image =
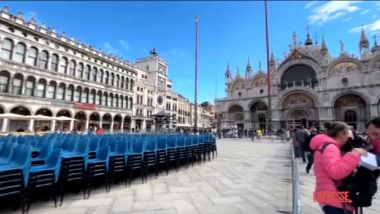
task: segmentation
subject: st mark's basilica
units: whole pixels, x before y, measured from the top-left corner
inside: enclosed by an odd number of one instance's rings
[[[373,117],[380,115],[380,48],[374,36],[374,44],[371,46],[363,29],[357,43],[361,55],[357,57],[344,51],[344,43],[340,40],[340,53],[336,58],[330,55],[328,45],[324,38],[321,44],[313,41],[308,33],[305,43],[297,43],[297,35],[293,32],[293,42],[288,53],[284,53],[283,61],[276,60],[272,52],[270,59],[271,83],[272,129],[296,127],[302,125],[309,127],[317,127],[328,121],[338,120],[346,122],[360,131],[364,129],[366,121]],[[216,99],[216,110],[218,114],[218,124],[220,128],[233,127],[244,129],[255,129],[259,128],[266,129],[268,125],[268,100],[267,73],[261,69],[261,65],[254,76],[249,59],[244,74],[240,74],[239,69],[234,76],[228,65],[225,73],[226,97]]]

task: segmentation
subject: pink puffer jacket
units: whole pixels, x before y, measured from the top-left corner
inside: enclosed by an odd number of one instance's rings
[[[353,152],[349,152],[342,156],[340,150],[341,145],[336,141],[330,137],[324,134],[320,134],[311,139],[310,148],[315,151],[314,154],[314,170],[316,178],[316,187],[315,192],[333,192],[338,191],[333,180],[338,181],[338,184],[346,177],[352,173],[357,166],[360,160],[359,155]],[[332,202],[324,202],[319,204],[328,205],[339,208],[343,208],[342,203],[338,202],[330,201]],[[324,149],[323,154],[317,150],[321,148],[325,143],[331,143],[334,145],[329,145]],[[347,203],[346,204],[347,210],[352,211],[355,209]]]

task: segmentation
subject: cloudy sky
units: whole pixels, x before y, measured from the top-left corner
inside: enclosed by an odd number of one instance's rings
[[[127,1],[105,2],[99,1],[91,2],[87,1],[61,2],[11,2],[1,1],[0,6],[8,5],[11,12],[15,14],[22,10],[25,19],[36,18],[38,22],[54,28],[58,31],[101,49],[120,56],[134,62],[138,58],[146,56],[151,48],[156,48],[159,55],[169,61],[169,75],[173,82],[174,89],[193,101],[194,83],[194,17],[199,15],[199,101],[213,101],[215,96],[220,97],[224,96],[224,73],[228,62],[234,74],[238,68],[243,75],[248,58],[256,72],[260,60],[265,70],[265,46],[264,3],[256,1],[248,2],[225,1],[221,2],[131,2]],[[339,53],[339,41],[342,40],[346,51],[358,55],[358,45],[361,27],[364,27],[372,47],[374,34],[380,30],[380,2],[351,1],[314,1],[274,2],[268,1],[270,50],[274,52],[276,58],[282,60],[284,52],[289,50],[289,45],[292,41],[292,32],[296,31],[298,42],[304,42],[308,27],[313,40],[320,42],[324,36],[330,51],[335,57]]]

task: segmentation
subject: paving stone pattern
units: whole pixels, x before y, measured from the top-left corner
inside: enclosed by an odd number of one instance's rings
[[[219,214],[246,213],[250,214],[261,213],[279,213],[276,211],[291,211],[291,183],[288,182],[291,175],[289,144],[283,144],[274,140],[263,140],[252,142],[247,139],[223,139],[218,141],[218,158],[187,169],[183,166],[178,173],[172,169],[168,175],[163,171],[156,180],[153,175],[149,177],[147,182],[142,184],[141,179],[137,178],[133,181],[131,187],[125,188],[123,183],[113,185],[110,193],[106,193],[104,186],[93,190],[90,199],[83,200],[83,194],[66,193],[62,207],[55,208],[52,201],[33,202],[29,213],[44,214],[103,214],[107,213],[172,214],[192,213]]]

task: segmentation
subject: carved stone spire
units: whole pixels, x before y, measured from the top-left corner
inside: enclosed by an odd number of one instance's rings
[[[252,73],[252,68],[250,64],[250,59],[248,58],[246,69],[245,78],[248,79],[251,77]]]
[[[369,42],[364,31],[363,27],[362,25],[361,35],[360,39],[359,46],[360,53],[362,56],[368,53],[369,49]]]

